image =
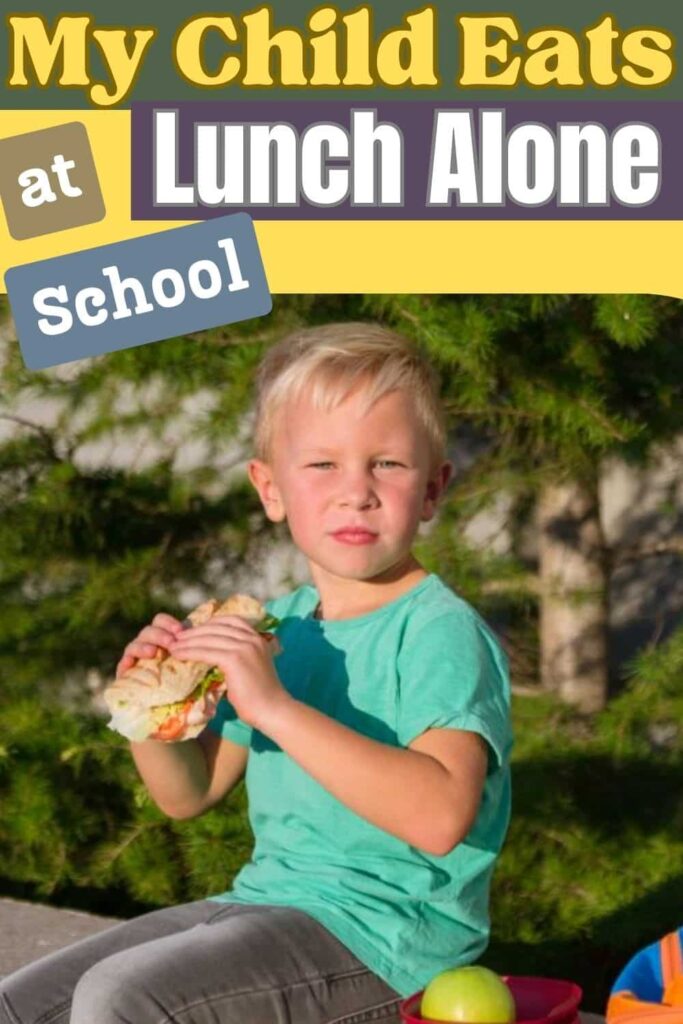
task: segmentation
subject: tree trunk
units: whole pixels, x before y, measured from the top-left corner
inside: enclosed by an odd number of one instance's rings
[[[570,480],[544,488],[539,498],[539,563],[541,600],[540,613],[541,680],[544,688],[556,692],[560,699],[586,713],[596,712],[605,706],[608,692],[608,585],[605,542],[600,522],[596,480],[590,483]]]

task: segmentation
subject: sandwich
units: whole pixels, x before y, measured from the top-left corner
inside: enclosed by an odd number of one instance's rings
[[[140,741],[148,738],[165,741],[180,741],[196,737],[216,713],[218,702],[227,689],[228,683],[220,669],[202,662],[182,661],[163,651],[158,651],[156,657],[140,659],[103,691],[103,698],[111,714],[108,727],[131,740]],[[276,644],[276,651],[280,649],[277,639],[268,631],[278,626],[280,620],[268,614],[258,600],[236,593],[223,602],[212,599],[200,605],[189,614],[186,621],[191,626],[203,625],[218,615],[238,615]]]

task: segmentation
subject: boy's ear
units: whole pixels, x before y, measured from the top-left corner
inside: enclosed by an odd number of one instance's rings
[[[445,461],[439,468],[434,475],[431,476],[426,485],[421,520],[426,522],[430,520],[434,517],[439,499],[445,490],[453,476],[455,465],[449,461]]]
[[[272,470],[269,464],[257,459],[249,460],[247,469],[250,481],[257,491],[267,516],[272,522],[282,522],[286,516],[279,489],[275,482]]]

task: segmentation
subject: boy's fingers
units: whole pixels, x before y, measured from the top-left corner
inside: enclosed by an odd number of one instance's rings
[[[155,658],[160,648],[165,653],[178,651],[178,656],[197,660],[200,650],[207,654],[218,655],[233,647],[225,642],[257,637],[264,639],[251,626],[238,616],[219,616],[202,626],[192,627],[190,623],[185,624],[165,613],[158,613],[154,618],[151,625],[144,627],[135,639],[125,647],[123,655],[116,668],[116,678],[132,668],[139,659]],[[220,648],[215,647],[216,642],[220,644]],[[217,631],[215,625],[220,627]]]
[[[214,617],[202,627],[195,627],[196,629],[203,628],[212,626],[216,624],[232,626],[247,632],[252,633],[257,632],[252,625],[239,616],[231,615],[219,615]]]
[[[133,662],[143,658],[148,659],[155,658],[159,649],[156,645],[148,643],[142,643],[136,640],[128,644],[124,650],[123,655],[125,657],[132,658]]]
[[[169,631],[175,634],[179,632],[184,628],[182,623],[172,616],[166,613],[158,613],[152,621],[152,626],[160,627]]]
[[[249,624],[236,617],[216,617],[207,623],[184,630],[174,637],[174,643],[181,643],[189,640],[210,638],[235,638],[246,639],[255,637],[259,635]]]
[[[118,678],[136,663],[136,659],[129,655],[125,654],[120,660],[116,668],[115,677]]]
[[[254,627],[239,616],[231,615],[220,615],[201,625],[184,627],[175,635],[173,646],[180,643],[199,641],[226,639],[249,639],[264,638],[264,634],[260,633]]]
[[[231,649],[237,645],[266,643],[268,647],[278,654],[282,649],[276,635],[271,633],[259,633],[249,628],[245,629],[239,629],[230,624],[219,624],[219,628],[215,627],[214,619],[209,623],[200,627],[195,627],[179,635],[170,645],[169,650],[175,657],[175,653],[192,647],[220,644],[224,649]]]
[[[180,660],[200,661],[217,666],[223,658],[238,648],[223,646],[219,648],[207,644],[188,647],[173,652],[173,656]]]
[[[210,634],[202,637],[182,639],[172,645],[171,655],[179,660],[203,661],[211,664],[218,663],[219,659],[227,655],[240,654],[256,650],[257,646],[265,649],[271,657],[281,652],[282,648],[275,637],[272,642],[268,642],[265,637],[258,635],[256,645],[244,642],[244,636],[239,637]]]
[[[152,625],[143,628],[136,638],[134,642],[141,642],[168,649],[169,645],[176,639],[176,634],[166,629]]]

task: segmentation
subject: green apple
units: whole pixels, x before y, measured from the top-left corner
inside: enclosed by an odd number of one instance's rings
[[[435,976],[427,985],[421,998],[420,1013],[423,1018],[433,1021],[459,1022],[459,1024],[512,1024],[516,1018],[516,1011],[513,997],[507,985],[496,973],[485,967],[473,965],[448,969]]]

